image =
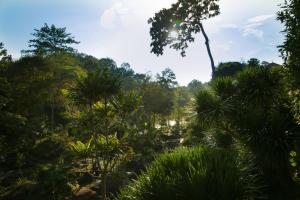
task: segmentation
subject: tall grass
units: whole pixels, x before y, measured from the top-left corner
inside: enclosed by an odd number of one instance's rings
[[[238,159],[238,155],[226,150],[197,147],[192,149],[184,148],[178,150],[172,153],[162,155],[156,159],[140,177],[122,190],[120,194],[116,199],[119,200],[201,200],[229,200],[252,199],[259,199],[261,195],[256,176],[250,173],[250,168],[242,164]]]

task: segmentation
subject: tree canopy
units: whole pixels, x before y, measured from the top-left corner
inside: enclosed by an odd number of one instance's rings
[[[75,40],[73,36],[69,33],[66,32],[66,28],[61,28],[57,27],[54,25],[49,26],[46,22],[40,29],[34,29],[34,33],[31,34],[35,38],[28,41],[30,50],[24,50],[23,53],[27,53],[35,55],[40,55],[45,56],[50,55],[54,53],[61,52],[65,52],[74,53],[76,50],[70,45],[74,44],[78,44],[79,42]]]
[[[285,28],[283,32],[285,34],[285,38],[283,44],[278,47],[284,60],[284,63],[289,75],[289,82],[291,86],[289,93],[293,103],[292,104],[295,116],[295,117],[300,125],[300,0],[285,0],[282,5],[282,9],[278,13],[277,19],[283,24]]]
[[[211,62],[213,76],[215,72],[215,68],[213,58],[210,50],[208,37],[204,30],[203,24],[203,20],[216,16],[220,13],[219,9],[219,5],[216,3],[220,0],[178,0],[178,2],[174,4],[168,9],[163,9],[157,13],[156,13],[154,17],[149,19],[147,23],[151,24],[150,33],[152,40],[151,45],[152,49],[151,52],[157,55],[162,55],[165,47],[169,45],[170,48],[181,51],[181,55],[184,56],[186,55],[186,49],[189,43],[194,42],[195,38],[195,34],[202,32],[203,35],[206,41],[206,45],[207,49]]]

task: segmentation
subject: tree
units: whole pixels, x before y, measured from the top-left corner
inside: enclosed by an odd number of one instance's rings
[[[102,135],[94,136],[88,141],[85,144],[80,141],[76,141],[75,143],[71,143],[71,148],[77,155],[79,160],[84,161],[82,162],[85,166],[85,169],[81,172],[91,173],[89,174],[96,178],[101,178],[101,194],[103,200],[107,200],[107,181],[108,175],[116,171],[121,164],[129,159],[132,154],[132,149],[124,144],[123,142],[118,139],[116,135],[109,135],[107,136]],[[91,168],[86,159],[92,159],[95,165],[93,164]],[[94,166],[97,168],[95,170]]]
[[[220,63],[216,70],[216,76],[214,77],[219,77],[232,76],[236,75],[238,72],[242,71],[245,66],[245,64],[238,62],[226,62],[224,63]]]
[[[293,119],[290,111],[286,106],[287,100],[283,76],[280,71],[275,69],[255,68],[249,67],[232,77],[223,77],[215,79],[210,83],[211,88],[198,93],[195,101],[198,123],[205,131],[216,130],[221,131],[243,145],[238,147],[244,149],[243,151],[253,154],[255,163],[262,174],[262,178],[266,184],[271,199],[295,199],[289,196],[295,195],[295,184],[291,167],[289,162],[290,152],[298,148],[295,139],[299,137],[299,129]]]
[[[80,104],[87,105],[88,109],[84,112],[83,116],[85,123],[86,129],[89,129],[90,136],[88,142],[84,143],[78,140],[72,147],[78,154],[84,153],[84,159],[91,159],[92,168],[88,168],[90,163],[87,163],[86,171],[91,172],[95,178],[101,178],[101,189],[102,199],[107,200],[107,182],[108,174],[113,173],[123,161],[126,161],[132,152],[130,148],[121,140],[117,137],[120,131],[115,128],[120,124],[124,122],[124,119],[128,113],[133,112],[136,108],[131,104],[136,102],[130,98],[122,97],[119,95],[121,87],[120,77],[118,73],[112,69],[110,65],[102,65],[104,66],[93,72],[89,72],[87,76],[78,81],[75,91],[76,98]],[[108,64],[112,62],[107,62]],[[125,108],[124,106],[129,106]]]
[[[24,129],[23,124],[25,120],[21,115],[11,110],[9,105],[15,100],[12,97],[12,90],[13,88],[6,75],[8,67],[11,61],[11,56],[7,55],[7,51],[4,47],[3,43],[0,43],[0,125],[1,123],[0,130],[0,154],[3,156],[0,160],[0,165],[4,168],[8,167],[12,168],[15,167],[16,161],[12,156],[16,152],[21,148],[20,136],[20,132]]]
[[[117,94],[120,89],[121,83],[118,74],[114,73],[111,69],[107,68],[102,68],[92,72],[88,72],[87,76],[82,78],[77,81],[77,84],[74,90],[75,99],[79,102],[87,105],[91,108],[93,104],[97,102],[102,99],[108,99],[113,95]]]
[[[66,108],[66,95],[63,94],[63,90],[69,90],[79,75],[84,72],[78,67],[76,67],[76,59],[69,55],[62,54],[56,55],[54,54],[46,58],[37,56],[28,57],[24,57],[19,60],[12,63],[6,71],[6,76],[12,86],[12,98],[14,99],[14,103],[10,105],[11,109],[31,119],[30,122],[36,121],[37,124],[45,123],[44,128],[51,127],[52,131],[58,123],[64,121],[63,113]],[[45,126],[46,124],[51,126]]]
[[[99,63],[100,67],[104,68],[106,67],[112,69],[110,70],[115,70],[117,68],[117,64],[116,63],[113,59],[109,58],[103,58],[99,60]]]
[[[80,66],[85,69],[89,72],[94,71],[96,71],[96,69],[100,68],[100,64],[98,59],[90,55],[86,55],[86,54],[81,53],[76,55],[80,63]]]
[[[279,46],[279,49],[284,60],[286,66],[293,75],[294,72],[294,76],[296,76],[294,81],[297,81],[299,86],[300,68],[300,22],[299,24],[300,18],[300,1],[298,0],[285,0],[282,6],[282,10],[278,12],[278,15],[277,19],[283,24],[285,28],[283,32],[285,33],[285,39],[283,44]]]
[[[188,108],[187,110],[188,105],[190,102],[191,98],[189,88],[185,87],[178,87],[175,89],[174,96],[174,103],[172,115],[176,122],[176,127],[179,132],[181,131],[182,125],[187,116],[188,112]]]
[[[151,46],[152,48],[151,52],[157,55],[162,55],[165,46],[169,45],[170,48],[181,51],[181,55],[183,56],[187,55],[185,51],[189,44],[187,43],[194,42],[195,38],[195,34],[202,32],[211,63],[212,73],[213,78],[215,74],[215,66],[212,54],[210,49],[209,40],[207,35],[204,29],[202,21],[215,16],[219,14],[218,0],[178,0],[178,2],[174,4],[168,9],[163,9],[157,13],[156,13],[154,17],[149,19],[148,23],[152,25],[150,30],[150,34],[152,38]]]
[[[246,62],[248,63],[248,66],[253,67],[259,67],[260,65],[260,60],[259,60],[256,58],[252,58],[248,60],[250,61]]]
[[[66,33],[66,28],[61,28],[57,27],[54,25],[49,26],[46,22],[40,29],[34,29],[35,33],[32,33],[32,36],[34,36],[34,39],[29,40],[29,48],[33,48],[31,49],[22,51],[22,53],[29,54],[47,56],[53,54],[53,53],[64,52],[74,53],[76,50],[69,45],[76,44],[80,43],[73,38],[70,33]]]
[[[161,75],[159,74],[157,74],[157,79],[160,84],[167,87],[168,88],[173,88],[178,84],[176,80],[176,76],[174,72],[169,68],[166,68],[166,69],[162,71]]]
[[[2,69],[4,65],[12,61],[11,55],[9,55],[8,56],[7,51],[4,47],[4,45],[1,41],[0,44],[0,71],[4,70]]]
[[[166,116],[170,115],[172,111],[174,103],[173,101],[174,95],[173,91],[172,91],[167,88],[156,82],[151,82],[146,85],[143,89],[142,97],[144,108],[146,112],[149,117],[152,117],[152,125],[155,126],[156,121],[156,117],[157,115]]]
[[[288,72],[288,79],[291,85],[289,94],[292,100],[292,105],[295,117],[300,125],[300,0],[285,0],[282,6],[282,10],[278,12],[277,18],[284,26],[285,39],[282,45],[279,46],[279,50],[284,60],[284,65]]]
[[[192,95],[195,95],[200,89],[203,85],[201,82],[201,81],[194,79],[187,85],[189,86],[187,86]]]

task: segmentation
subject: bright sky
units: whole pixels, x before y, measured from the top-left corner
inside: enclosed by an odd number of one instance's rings
[[[67,31],[73,34],[81,43],[75,46],[80,52],[92,55],[98,58],[109,57],[113,59],[119,64],[128,61],[136,72],[145,73],[151,71],[153,75],[168,67],[174,71],[180,84],[185,86],[193,79],[197,79],[203,82],[208,81],[211,76],[210,64],[202,36],[198,36],[195,43],[191,44],[187,52],[187,56],[183,58],[174,50],[166,50],[163,56],[158,57],[150,53],[150,43],[149,26],[146,21],[162,8],[170,6],[175,0],[0,0],[0,39],[13,57],[18,59],[21,50],[27,48],[27,42],[30,38],[34,28],[40,28],[45,22],[61,27],[67,27]],[[221,15],[205,22],[206,31],[210,38],[212,51],[216,63],[230,61],[245,61],[253,57],[270,62],[282,63],[276,47],[282,43],[283,38],[281,33],[282,27],[276,20],[276,13],[279,9],[278,5],[284,0],[220,0]]]

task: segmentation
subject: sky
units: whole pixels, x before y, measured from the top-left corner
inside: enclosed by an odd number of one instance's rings
[[[5,47],[15,59],[19,58],[21,49],[27,49],[28,41],[32,38],[31,34],[35,28],[40,28],[44,23],[53,24],[59,27],[66,27],[68,32],[72,34],[80,43],[74,47],[80,52],[100,58],[113,58],[119,66],[124,62],[128,62],[135,71],[141,73],[148,73],[154,75],[168,67],[174,71],[180,85],[187,85],[191,80],[195,79],[205,82],[211,79],[211,70],[210,63],[202,35],[198,34],[195,41],[187,50],[186,57],[182,58],[179,52],[172,49],[166,49],[163,56],[158,57],[150,52],[150,45],[151,39],[149,33],[150,26],[146,21],[162,8],[168,8],[177,0],[0,0],[0,42],[4,42]],[[221,14],[204,22],[204,27],[210,39],[211,50],[216,63],[231,61],[245,62],[251,58],[257,58],[262,61],[282,63],[277,47],[283,42],[282,26],[276,19],[276,14],[279,9],[279,5],[284,0],[219,0]]]

